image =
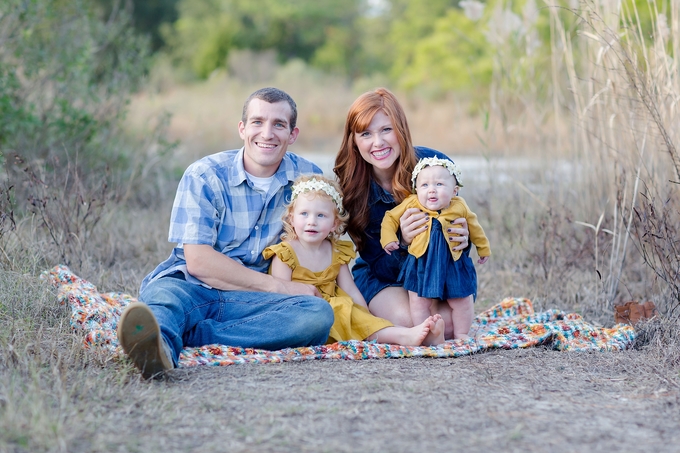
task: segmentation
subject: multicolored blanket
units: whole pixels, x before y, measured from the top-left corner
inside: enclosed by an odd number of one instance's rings
[[[270,351],[213,344],[197,348],[185,348],[181,353],[179,362],[182,367],[205,365],[221,366],[242,363],[272,363],[292,361],[323,359],[342,359],[353,360],[379,358],[424,357],[457,357],[492,349],[506,349],[525,348],[540,345],[563,351],[620,351],[631,347],[635,338],[635,331],[630,325],[619,324],[611,328],[596,327],[584,321],[580,315],[553,309],[538,313],[534,312],[532,304],[527,298],[507,298],[498,304],[475,317],[469,340],[448,341],[438,346],[409,347],[365,341],[349,341],[314,347],[291,348],[275,351]],[[137,299],[127,294],[116,292],[100,293],[93,284],[75,275],[66,266],[58,266],[44,272],[41,277],[57,288],[60,303],[69,305],[72,309],[71,326],[76,334],[82,335],[85,347],[111,358],[120,358],[123,354],[118,342],[116,331],[118,320],[124,308]]]

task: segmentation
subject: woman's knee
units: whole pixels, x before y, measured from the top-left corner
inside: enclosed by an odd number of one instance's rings
[[[388,287],[379,292],[369,303],[369,310],[373,315],[390,321],[397,326],[412,327],[413,325],[410,312],[408,294],[404,288],[400,287]]]

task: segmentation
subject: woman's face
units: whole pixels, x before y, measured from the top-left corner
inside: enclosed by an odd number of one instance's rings
[[[378,111],[374,116],[371,122],[366,130],[355,132],[354,135],[355,142],[363,159],[368,163],[373,166],[373,171],[377,173],[389,171],[398,159],[402,151],[395,131],[391,119],[382,111]]]

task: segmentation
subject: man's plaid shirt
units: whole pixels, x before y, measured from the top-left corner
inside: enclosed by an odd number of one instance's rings
[[[144,279],[140,291],[150,282],[162,276],[181,271],[185,274],[186,280],[198,284],[207,285],[187,273],[182,244],[205,244],[250,268],[262,272],[267,271],[270,262],[263,258],[262,252],[267,246],[277,243],[282,230],[282,217],[285,202],[290,201],[292,183],[300,174],[321,173],[321,169],[311,162],[289,152],[284,156],[267,193],[259,192],[248,178],[243,165],[243,149],[226,151],[202,158],[188,167],[179,184],[173,206],[169,231],[169,241],[178,243],[169,257]]]

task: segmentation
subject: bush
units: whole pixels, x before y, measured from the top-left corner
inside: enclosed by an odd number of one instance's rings
[[[7,157],[12,150],[28,161],[46,161],[58,156],[64,162],[65,153],[78,154],[80,164],[86,168],[102,168],[113,163],[122,164],[125,156],[114,145],[119,123],[124,114],[129,94],[137,88],[147,69],[148,39],[135,35],[130,25],[130,19],[124,10],[114,10],[106,21],[100,20],[91,2],[83,0],[63,1],[36,0],[32,1],[8,0],[0,4],[0,113],[0,148]]]

